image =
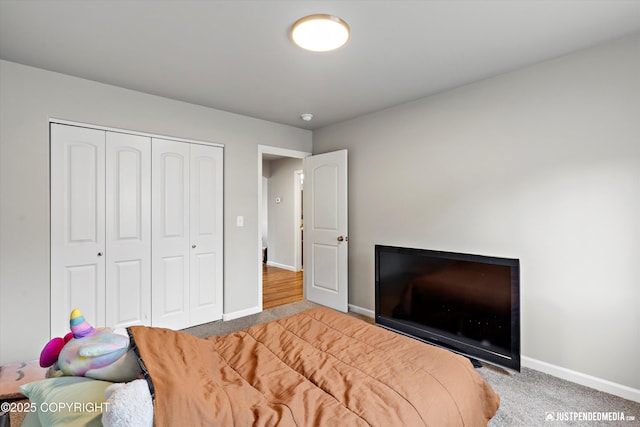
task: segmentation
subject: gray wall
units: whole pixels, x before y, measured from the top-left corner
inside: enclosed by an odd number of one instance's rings
[[[49,293],[49,140],[48,119],[55,118],[176,137],[221,143],[225,145],[224,208],[225,220],[225,277],[224,312],[231,313],[258,308],[258,290],[259,252],[257,239],[257,170],[258,144],[311,152],[312,132],[145,94],[7,62],[0,62],[0,201],[0,363],[37,358],[42,347],[49,340]],[[240,228],[235,225],[237,215],[245,216],[245,226]]]
[[[296,265],[295,250],[296,237],[295,230],[296,224],[300,224],[295,217],[295,170],[303,170],[303,159],[284,158],[273,160],[269,162],[268,206],[268,262],[279,267],[295,270]],[[280,197],[281,203],[276,203],[276,197]]]
[[[527,357],[640,390],[640,206],[640,35],[500,76],[315,131],[313,137],[314,154],[347,148],[349,153],[350,304],[374,310],[374,243],[520,258],[521,262],[522,354]]]

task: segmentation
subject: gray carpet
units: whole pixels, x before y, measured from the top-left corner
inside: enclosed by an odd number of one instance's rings
[[[521,373],[511,373],[496,367],[486,365],[478,371],[501,397],[501,403],[498,412],[489,423],[490,427],[538,426],[542,425],[550,427],[571,426],[622,426],[627,427],[640,426],[640,404],[570,382],[524,367]],[[225,322],[214,322],[184,330],[198,337],[221,335],[291,315],[317,305],[306,300],[266,310],[257,314]],[[600,413],[615,413],[617,418],[621,412],[627,420],[605,421],[593,417],[601,417]],[[584,420],[570,419],[576,415],[589,418]]]
[[[229,321],[219,321],[205,324],[185,329],[184,331],[198,337],[202,338],[215,335],[222,335],[250,327],[254,325],[268,322],[292,315],[304,310],[315,307],[320,307],[317,304],[305,300],[294,303],[280,306],[265,310],[257,314],[247,316]]]
[[[488,425],[492,427],[513,426],[532,426],[543,425],[551,427],[562,426],[624,426],[631,427],[640,425],[640,404],[609,394],[551,376],[525,367],[520,373],[510,373],[486,364],[479,372],[500,396],[501,400],[500,408]],[[613,421],[593,420],[570,420],[575,413],[588,418],[595,416],[600,418],[602,412],[615,412],[618,418],[621,412],[625,417],[634,417],[633,420],[617,420]],[[551,420],[546,420],[547,415]]]

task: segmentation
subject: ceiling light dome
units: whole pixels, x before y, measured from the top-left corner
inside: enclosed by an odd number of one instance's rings
[[[350,30],[348,24],[340,18],[331,15],[323,14],[314,14],[302,18],[295,22],[291,30],[291,37],[295,44],[304,49],[316,52],[324,52],[334,50],[342,46],[348,42],[350,37]]]

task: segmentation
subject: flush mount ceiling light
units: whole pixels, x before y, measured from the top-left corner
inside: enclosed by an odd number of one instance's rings
[[[350,37],[350,30],[348,24],[340,18],[331,15],[323,14],[314,14],[302,18],[295,22],[291,30],[291,37],[295,44],[304,49],[316,52],[325,52],[337,49],[347,43]]]

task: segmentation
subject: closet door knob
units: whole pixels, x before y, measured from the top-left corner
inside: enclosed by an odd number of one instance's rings
[[[103,252],[98,252],[97,255],[99,257],[103,256]]]
[[[192,248],[194,248],[195,250],[196,246],[195,243],[194,245],[193,243]]]

